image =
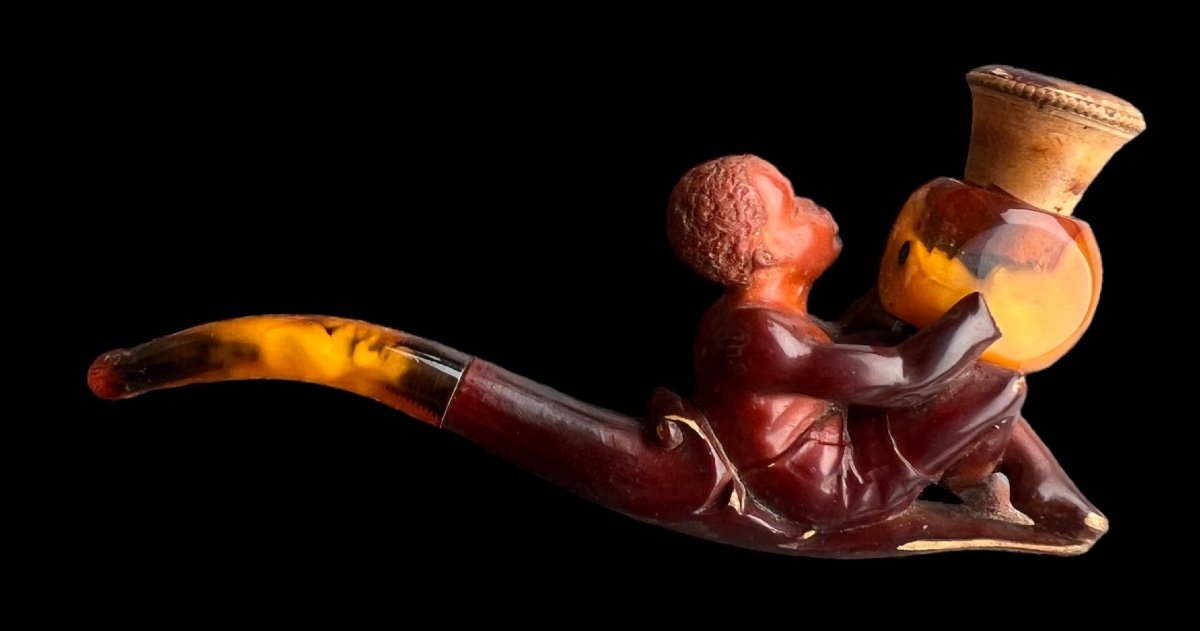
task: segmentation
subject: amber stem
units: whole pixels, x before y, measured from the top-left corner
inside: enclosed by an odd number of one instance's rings
[[[198,383],[254,379],[277,379],[307,382],[338,388],[373,398],[429,424],[439,424],[470,357],[447,347],[391,329],[359,321],[319,316],[257,316],[211,323],[169,335],[129,349],[113,350],[99,357],[89,369],[88,384],[96,395],[108,399],[130,398],[149,391]]]

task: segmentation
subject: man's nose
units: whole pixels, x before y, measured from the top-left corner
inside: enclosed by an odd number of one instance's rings
[[[809,200],[816,213],[820,214],[823,218],[829,222],[833,229],[835,234],[839,232],[839,226],[831,213],[824,207]]]

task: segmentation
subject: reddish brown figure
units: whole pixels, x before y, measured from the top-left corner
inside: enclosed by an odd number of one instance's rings
[[[794,196],[790,183],[771,164],[752,156],[734,156],[700,165],[684,176],[672,195],[669,212],[670,239],[679,255],[700,274],[727,286],[726,295],[706,313],[696,344],[697,405],[753,499],[792,522],[807,525],[818,534],[882,522],[903,513],[930,513],[919,538],[896,546],[908,550],[980,547],[1041,549],[1038,536],[1001,545],[980,532],[1004,522],[1031,526],[1029,534],[1051,532],[1070,538],[1063,551],[1082,551],[1103,533],[1106,521],[1078,492],[1019,414],[1026,393],[1022,375],[975,360],[1000,335],[978,294],[964,299],[933,326],[892,347],[853,344],[864,335],[862,321],[828,324],[807,314],[807,296],[814,280],[834,261],[840,249],[836,225],[828,212],[810,200]],[[938,482],[957,494],[965,503],[951,510],[914,502],[926,486]],[[899,328],[889,326],[866,332],[880,337]],[[1014,480],[1012,507],[1005,472]]]

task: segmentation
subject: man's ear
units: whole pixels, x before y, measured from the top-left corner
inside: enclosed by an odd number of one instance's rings
[[[766,247],[758,247],[753,254],[753,260],[756,268],[764,268],[771,267],[778,264],[778,260]]]

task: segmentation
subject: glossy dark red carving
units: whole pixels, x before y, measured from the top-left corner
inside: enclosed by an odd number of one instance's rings
[[[887,556],[955,549],[990,548],[1072,555],[1086,550],[1106,529],[1106,520],[1081,495],[1020,414],[1026,387],[1021,374],[977,360],[999,334],[981,296],[972,293],[931,326],[906,338],[901,325],[881,310],[873,291],[838,322],[822,322],[806,313],[810,285],[838,254],[837,227],[824,209],[793,194],[790,183],[768,163],[750,156],[735,156],[700,165],[684,177],[672,198],[670,225],[675,249],[704,276],[727,283],[727,294],[705,315],[696,343],[697,392],[693,403],[660,390],[642,423],[586,405],[477,360],[467,372],[446,416],[445,426],[589,499],[638,518],[714,540],[767,551],[825,556]],[[952,493],[962,504],[917,501],[923,490],[936,483]]]

